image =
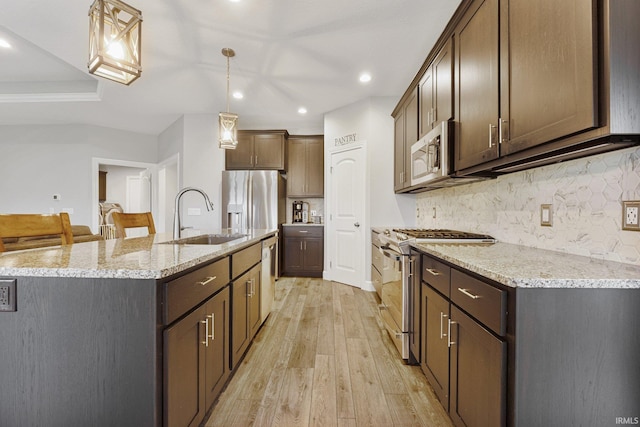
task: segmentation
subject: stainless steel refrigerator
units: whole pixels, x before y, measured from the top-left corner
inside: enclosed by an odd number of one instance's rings
[[[222,171],[222,227],[240,231],[250,229],[278,229],[286,220],[286,185],[284,179],[278,171]]]

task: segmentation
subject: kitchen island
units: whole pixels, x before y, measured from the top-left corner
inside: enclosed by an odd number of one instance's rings
[[[640,267],[632,265],[503,243],[489,244],[413,244],[412,257],[420,272],[411,286],[415,296],[412,307],[417,316],[411,331],[420,334],[420,345],[416,357],[442,403],[456,425],[534,426],[559,425],[597,426],[638,423],[640,416],[640,365],[636,362],[640,348]]]
[[[259,326],[260,270],[261,241],[276,234],[277,230],[251,230],[244,237],[217,245],[172,244],[170,235],[160,234],[134,238],[109,240],[0,254],[0,285],[9,289],[11,302],[15,301],[15,311],[0,311],[0,425],[69,426],[73,425],[124,426],[198,425],[229,377]]]

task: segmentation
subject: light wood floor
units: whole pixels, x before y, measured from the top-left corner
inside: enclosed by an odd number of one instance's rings
[[[404,365],[378,318],[376,301],[373,293],[333,282],[304,278],[282,278],[276,282],[276,301],[273,311],[257,335],[244,360],[215,406],[205,426],[452,426],[451,422],[427,382],[419,367]]]

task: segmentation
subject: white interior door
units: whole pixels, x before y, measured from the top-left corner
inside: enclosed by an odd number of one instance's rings
[[[361,146],[331,154],[330,184],[331,194],[330,223],[329,221],[330,267],[331,280],[359,287],[363,286],[365,280],[364,267],[365,253],[364,249],[365,215],[365,163],[364,150]]]

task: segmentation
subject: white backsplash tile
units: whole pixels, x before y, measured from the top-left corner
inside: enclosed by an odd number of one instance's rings
[[[418,194],[416,199],[417,215],[416,223],[418,227],[433,228],[449,228],[491,234],[500,241],[621,262],[640,265],[640,232],[622,230],[622,200],[640,200],[640,148],[631,148],[614,152],[502,176],[492,180]],[[552,227],[540,226],[540,204],[552,204]],[[436,219],[432,217],[436,207]]]

